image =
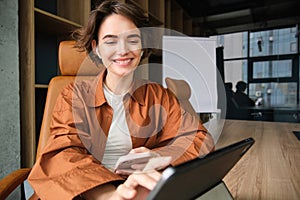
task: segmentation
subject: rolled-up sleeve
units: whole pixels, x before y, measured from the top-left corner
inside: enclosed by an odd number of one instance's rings
[[[123,180],[121,177],[105,168],[98,160],[89,153],[86,144],[84,145],[79,135],[88,135],[89,128],[83,111],[75,120],[73,110],[75,105],[79,109],[83,105],[74,92],[74,85],[69,85],[61,94],[58,98],[54,110],[51,125],[51,135],[48,142],[41,155],[37,160],[29,176],[28,180],[38,196],[42,199],[72,199],[78,195],[88,190],[100,185],[114,181]]]

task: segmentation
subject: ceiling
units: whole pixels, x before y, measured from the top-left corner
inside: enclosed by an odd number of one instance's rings
[[[179,5],[184,9],[187,14],[193,18],[194,27],[198,27],[200,35],[207,35],[205,36],[220,34],[236,32],[248,30],[258,30],[283,27],[300,23],[300,0],[176,0]]]

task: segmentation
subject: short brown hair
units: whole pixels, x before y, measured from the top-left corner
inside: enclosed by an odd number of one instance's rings
[[[131,20],[138,28],[147,27],[149,26],[149,21],[147,16],[144,10],[134,4],[126,3],[121,2],[117,0],[104,0],[100,5],[96,7],[96,9],[91,12],[88,22],[87,26],[75,31],[73,34],[73,38],[77,41],[75,47],[76,47],[83,51],[92,52],[92,41],[95,39],[98,44],[98,32],[99,28],[105,19],[109,16],[113,14],[118,14],[123,16]],[[142,31],[141,30],[142,37],[142,41],[144,40]]]

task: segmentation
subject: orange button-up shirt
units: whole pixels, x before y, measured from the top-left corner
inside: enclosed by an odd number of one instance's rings
[[[58,97],[53,113],[51,125],[51,135],[48,143],[32,169],[28,179],[36,194],[42,199],[72,199],[82,193],[92,188],[106,183],[123,180],[122,177],[105,168],[101,163],[108,133],[112,121],[113,111],[106,100],[103,91],[103,82],[107,73],[106,70],[93,80],[77,81],[67,86]],[[125,109],[125,115],[132,141],[133,148],[143,146],[157,152],[163,156],[172,156],[172,165],[176,165],[192,159],[200,155],[208,153],[213,149],[214,145],[212,137],[202,125],[197,118],[181,109],[180,105],[173,93],[158,84],[136,80],[131,89],[125,96],[123,100]]]

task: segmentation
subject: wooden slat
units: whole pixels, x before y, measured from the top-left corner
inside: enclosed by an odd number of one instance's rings
[[[34,43],[34,24],[31,22],[34,22],[34,0],[20,0],[20,15],[19,19],[20,21],[20,35],[19,33],[20,41],[20,77],[21,85],[20,83],[21,107],[21,163],[22,167],[30,167],[33,165],[35,158],[36,141],[35,130],[35,94],[34,85],[35,71],[34,50],[35,52]]]
[[[145,11],[148,12],[149,8],[148,5],[148,1],[152,1],[150,0],[126,0],[126,2],[134,4],[141,8]]]
[[[79,24],[75,22],[58,16],[42,10],[37,8],[34,8],[36,30],[40,32],[44,32],[51,35],[68,35],[72,33],[75,29],[82,27],[81,24]]]
[[[156,17],[161,23],[162,24],[164,24],[165,18],[165,14],[164,16],[165,10],[165,1],[157,0],[153,0],[149,1],[149,7],[148,5],[149,13],[153,13],[151,14]]]
[[[48,88],[48,84],[35,84],[35,88],[46,89]]]
[[[84,0],[57,0],[58,15],[69,20],[81,25],[85,25],[87,23],[89,14],[91,8],[90,1]]]

